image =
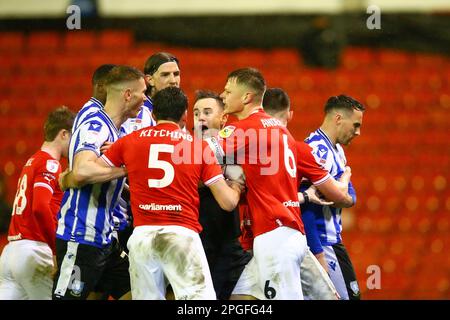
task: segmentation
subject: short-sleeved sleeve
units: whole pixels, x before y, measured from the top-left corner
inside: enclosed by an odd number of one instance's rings
[[[95,152],[100,157],[100,148],[108,139],[110,134],[107,125],[98,120],[94,119],[81,124],[80,131],[78,136],[79,142],[75,151],[76,154],[81,151],[88,150]]]
[[[330,172],[334,162],[333,157],[333,153],[323,141],[317,140],[319,141],[312,141],[308,143],[309,145],[312,149],[312,154],[315,159],[315,161],[327,171]]]
[[[299,178],[304,177],[316,185],[320,184],[327,180],[330,176],[329,172],[324,169],[323,165],[321,165],[320,160],[314,153],[312,148],[304,142],[297,142],[298,159],[297,163],[297,167]]]
[[[43,187],[49,190],[53,194],[56,189],[58,185],[58,179],[61,169],[60,163],[56,160],[52,159],[44,160],[37,165],[35,169],[34,179],[34,183],[33,187]]]
[[[120,139],[113,143],[110,147],[101,157],[105,162],[111,166],[115,167],[119,167],[123,165],[124,165],[124,156],[123,158],[124,153],[123,148],[130,136],[127,136]]]

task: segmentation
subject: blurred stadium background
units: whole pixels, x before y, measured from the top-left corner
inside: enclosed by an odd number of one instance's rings
[[[132,0],[126,1],[0,0],[0,172],[4,207],[12,206],[18,175],[27,158],[41,146],[43,121],[50,110],[63,104],[76,111],[89,99],[91,92],[91,76],[96,67],[105,63],[129,64],[142,69],[146,58],[156,51],[168,51],[179,57],[182,74],[181,87],[187,92],[192,106],[195,89],[205,88],[222,92],[227,73],[237,67],[254,66],[264,73],[269,87],[281,87],[289,93],[295,114],[289,128],[298,141],[321,124],[322,108],[328,96],[345,93],[362,101],[367,107],[361,134],[346,150],[358,196],[357,206],[344,212],[344,240],[355,266],[364,299],[450,299],[450,195],[449,191],[450,123],[450,2],[442,0],[415,1],[387,0],[372,1],[302,0],[229,1],[205,0]],[[81,30],[68,30],[66,23],[72,12],[65,11],[72,3],[81,7]],[[365,11],[374,3],[381,12],[381,29],[368,29],[367,22],[371,15]],[[381,288],[371,289],[366,286],[372,264],[381,269]],[[9,219],[10,211],[2,207],[0,214],[3,225]],[[0,235],[0,251],[6,241],[6,233]]]

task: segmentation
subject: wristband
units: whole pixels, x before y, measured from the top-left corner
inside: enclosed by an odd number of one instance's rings
[[[309,195],[305,192],[307,191],[303,191],[302,194],[304,198],[304,203],[302,204],[308,204],[310,200],[309,197]]]

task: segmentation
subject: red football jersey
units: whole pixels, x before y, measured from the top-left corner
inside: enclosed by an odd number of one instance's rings
[[[148,225],[178,225],[200,232],[202,228],[198,220],[198,210],[199,204],[198,185],[201,180],[208,186],[223,178],[222,172],[213,153],[206,142],[195,139],[188,133],[180,130],[178,126],[172,123],[165,123],[152,127],[148,127],[135,132],[120,139],[112,145],[102,157],[111,166],[120,166],[125,165],[127,169],[130,190],[131,204],[135,226]]]
[[[255,237],[263,233],[271,231],[280,226],[286,226],[304,232],[303,224],[300,217],[300,211],[297,192],[297,149],[296,142],[288,131],[278,120],[273,118],[260,109],[244,119],[225,127],[218,135],[223,139],[223,147],[228,160],[241,165],[245,173],[247,190],[247,200],[251,217],[253,234]]]
[[[313,184],[317,185],[325,181],[331,177],[328,171],[322,168],[316,160],[313,154],[312,149],[309,145],[302,141],[297,143],[297,161],[298,179],[305,178],[309,179]],[[247,203],[240,203],[239,207],[241,220],[241,235],[239,239],[244,250],[248,250],[253,248],[253,235],[251,231],[251,225],[252,223],[250,214]]]
[[[54,250],[56,234],[57,214],[62,200],[63,194],[58,185],[58,179],[61,172],[61,167],[60,163],[44,151],[39,151],[29,158],[22,170],[19,180],[12,211],[12,217],[8,233],[8,240],[13,241],[13,240],[26,239],[45,242]]]
[[[323,168],[318,162],[315,157],[313,153],[313,149],[309,145],[303,141],[297,143],[297,156],[298,154],[297,163],[298,175],[299,183],[302,178],[306,178],[310,181],[315,185],[321,184],[329,178],[331,177],[328,171]]]
[[[239,204],[240,224],[241,235],[239,236],[239,240],[243,249],[247,251],[253,248],[253,243],[254,237],[252,232],[250,212],[248,208],[248,204],[246,202],[244,197]]]

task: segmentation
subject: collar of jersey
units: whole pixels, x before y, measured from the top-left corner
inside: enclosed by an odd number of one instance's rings
[[[329,145],[330,148],[337,150],[337,147],[334,145],[333,144],[329,138],[324,131],[319,128],[317,131],[319,134],[320,135],[324,138],[325,142]]]
[[[114,123],[107,113],[102,109],[100,109],[99,112],[101,114],[104,116],[105,120],[109,125],[110,127],[114,128],[114,129],[118,136],[120,136],[120,128],[116,128],[115,124]]]
[[[102,109],[104,108],[104,106],[99,100],[94,97],[91,97],[90,100],[92,102]]]

